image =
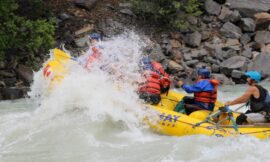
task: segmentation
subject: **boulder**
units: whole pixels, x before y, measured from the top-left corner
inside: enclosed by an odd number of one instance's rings
[[[174,61],[178,63],[179,64],[180,64],[183,56],[182,55],[181,51],[177,49],[172,49],[171,52],[173,54],[171,54]]]
[[[242,35],[240,39],[240,42],[244,45],[245,45],[251,41],[251,37],[247,34],[246,33]]]
[[[168,71],[169,69],[172,73],[176,73],[185,69],[179,64],[172,60],[169,60],[168,63]]]
[[[174,39],[170,40],[170,46],[173,48],[180,48],[182,46],[180,42],[177,40]]]
[[[211,15],[219,15],[219,14],[221,10],[221,5],[216,2],[212,0],[206,0],[204,5],[205,7],[205,9],[207,12],[208,13]]]
[[[90,11],[95,7],[97,2],[99,1],[97,0],[75,0],[75,5],[80,8],[85,9],[89,11]]]
[[[0,76],[7,77],[15,77],[15,73],[8,71],[4,70],[0,70]]]
[[[16,71],[16,72],[20,78],[26,82],[28,84],[32,83],[33,79],[33,70],[29,67],[25,66],[21,64],[19,64],[15,71]]]
[[[191,34],[187,34],[187,35],[184,39],[185,43],[190,46],[192,47],[196,47],[200,46],[201,41],[202,37],[200,33],[196,31],[197,32],[195,32]]]
[[[270,32],[268,31],[257,31],[254,40],[255,38],[255,42],[262,44],[265,44],[270,43],[270,38],[269,40],[270,36]]]
[[[70,19],[70,15],[66,13],[61,13],[59,16],[59,18],[63,21]]]
[[[126,15],[132,16],[136,15],[131,11],[131,9],[124,8],[126,9],[121,9],[119,12]]]
[[[270,55],[268,54],[262,53],[258,55],[257,55],[254,60],[253,66],[251,68],[254,70],[260,71],[263,75],[270,76],[269,64],[270,62]]]
[[[244,52],[243,50],[241,55],[249,59],[253,58],[252,57],[252,50],[251,49],[247,47],[247,48],[244,49]]]
[[[227,59],[222,62],[220,66],[221,66],[221,72],[225,74],[226,75],[230,76],[232,71],[235,70],[246,71],[247,67],[247,59],[245,57],[241,56],[234,56],[232,57]]]
[[[261,52],[264,53],[270,54],[270,44],[267,45],[261,48]]]
[[[215,79],[217,79],[220,83],[220,85],[234,85],[234,82],[232,81],[227,77],[223,74],[212,73],[212,77]]]
[[[89,38],[87,35],[81,38],[78,38],[74,40],[77,47],[78,47],[82,48],[88,46]]]
[[[241,12],[239,13],[244,16],[242,17],[252,17],[255,13],[267,11],[269,10],[270,6],[269,0],[227,0],[227,4],[228,3],[231,5],[229,6],[231,9],[235,9]]]
[[[222,35],[228,38],[234,38],[238,39],[242,36],[242,32],[240,28],[233,24],[229,22],[226,22],[222,27],[220,31]]]
[[[75,31],[74,35],[75,33],[75,36],[84,35],[90,32],[94,29],[94,25],[92,24],[88,24],[86,25],[80,29],[76,31]]]
[[[6,87],[14,87],[16,83],[17,79],[14,77],[10,78],[3,78],[2,80],[4,84],[3,83],[4,87],[8,86]]]
[[[2,99],[4,100],[17,99],[24,97],[24,91],[20,88],[0,88],[0,91],[2,95]]]
[[[159,62],[163,62],[161,61],[165,60],[166,57],[165,57],[159,44],[155,44],[151,51],[149,55],[150,57],[151,58],[157,60]]]
[[[198,62],[199,64],[199,60],[195,59],[188,61],[186,61],[187,66],[192,67],[194,67]]]
[[[254,32],[256,27],[255,21],[253,19],[249,18],[241,18],[240,23],[240,27],[241,27],[243,31],[248,32]]]
[[[220,71],[220,66],[215,64],[214,63],[211,67],[212,74],[213,73],[219,73]]]

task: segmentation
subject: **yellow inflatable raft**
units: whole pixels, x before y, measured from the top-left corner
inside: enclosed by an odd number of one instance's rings
[[[54,89],[54,87],[57,85],[61,82],[65,75],[67,75],[69,66],[72,66],[72,64],[76,63],[76,60],[70,56],[70,55],[59,49],[56,48],[51,51],[51,57],[45,64],[42,70],[43,72],[43,76],[45,79],[49,81],[48,93],[49,92]]]
[[[228,117],[228,112],[220,113],[218,120],[214,118],[215,122],[210,119],[208,121],[207,117],[209,117],[209,112],[204,110],[191,113],[189,116],[175,111],[174,110],[177,104],[184,96],[184,95],[174,91],[170,90],[167,95],[163,95],[160,103],[156,106],[152,105],[147,106],[150,108],[156,110],[157,114],[156,119],[147,119],[147,122],[153,130],[159,133],[168,135],[177,136],[195,135],[202,134],[210,136],[225,137],[232,136],[249,135],[254,136],[260,139],[270,138],[270,123],[259,123],[252,125],[238,125],[236,129],[235,128],[232,121]],[[216,109],[213,113],[219,112],[218,107],[222,106],[221,102],[216,102]],[[237,113],[233,113],[234,120],[239,114]],[[216,124],[219,120],[220,124]]]
[[[182,113],[174,111],[177,104],[184,96],[183,94],[170,90],[168,94],[162,96],[161,102],[157,105],[147,105],[147,107],[157,113],[155,113],[146,119],[147,124],[149,124],[150,128],[159,133],[174,136],[196,135],[201,134],[212,136],[223,137],[233,136],[248,135],[254,136],[260,139],[270,138],[270,124],[260,124],[237,126],[237,130],[234,126],[232,120],[228,120],[228,113],[225,112],[220,114],[218,119],[215,119],[215,122],[207,118],[207,117],[211,116],[208,111],[198,111],[194,112],[188,116]],[[43,75],[45,78],[50,79],[49,91],[53,89],[55,85],[59,84],[64,77],[68,72],[68,66],[78,62],[68,54],[58,49],[53,49],[52,53],[52,57],[45,65],[43,69]],[[218,108],[222,106],[222,103],[218,102],[217,101],[216,106],[214,113],[218,112]],[[233,113],[234,120],[239,114]],[[218,121],[218,124],[214,123]]]

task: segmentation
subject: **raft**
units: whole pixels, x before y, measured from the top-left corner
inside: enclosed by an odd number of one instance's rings
[[[206,135],[210,136],[223,137],[238,136],[249,135],[261,139],[270,138],[270,123],[259,123],[251,125],[238,125],[236,130],[231,119],[228,119],[228,113],[224,112],[219,114],[219,118],[214,121],[207,118],[211,115],[209,111],[203,110],[194,112],[189,115],[175,111],[175,108],[178,103],[185,95],[175,91],[171,90],[166,94],[162,95],[160,103],[157,105],[146,105],[147,109],[154,110],[155,113],[145,119],[145,122],[149,125],[151,129],[158,133],[173,136],[201,135]],[[73,58],[68,54],[58,49],[53,49],[51,52],[52,58],[46,62],[43,69],[43,74],[44,78],[49,80],[50,82],[48,89],[49,92],[54,89],[62,80],[64,76],[68,74],[68,70],[73,63],[78,64],[77,60]],[[224,105],[220,102],[216,102],[216,106],[213,113],[219,112],[218,108]],[[239,113],[233,112],[233,119],[235,120]]]
[[[77,63],[77,61],[68,54],[63,51],[59,49],[56,48],[50,51],[51,58],[44,64],[42,71],[43,73],[43,78],[49,82],[48,90],[49,94],[55,87],[56,86],[60,84],[64,77],[64,76],[68,74],[68,69],[75,63]]]
[[[158,133],[173,136],[203,135],[221,137],[239,136],[248,135],[253,136],[259,139],[265,139],[270,137],[270,123],[258,123],[251,125],[237,125],[237,131],[234,127],[232,120],[228,119],[228,113],[225,112],[220,114],[217,120],[217,121],[206,120],[209,116],[211,112],[204,110],[194,112],[189,115],[182,113],[174,111],[175,108],[178,102],[181,101],[184,95],[176,91],[170,90],[167,95],[162,95],[160,103],[157,105],[148,105],[147,108],[154,109],[157,114],[153,120],[153,117],[146,119],[147,124],[149,125],[151,129]],[[219,107],[223,106],[221,102],[216,102],[214,113],[219,111]],[[239,114],[236,112],[233,112],[234,121]],[[218,124],[215,124],[220,121],[222,121]]]

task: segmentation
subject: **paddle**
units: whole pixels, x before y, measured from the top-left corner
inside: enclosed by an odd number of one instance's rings
[[[54,50],[53,48],[52,55],[55,59],[59,61],[63,61],[72,60],[77,62],[78,61],[77,58],[75,58],[71,56],[63,51],[59,49],[55,48]]]

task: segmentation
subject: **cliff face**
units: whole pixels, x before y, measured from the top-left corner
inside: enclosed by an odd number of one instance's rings
[[[197,67],[205,66],[212,70],[214,76],[224,84],[242,83],[241,75],[248,70],[260,70],[266,79],[270,74],[268,69],[270,61],[270,14],[268,13],[270,8],[270,1],[266,0],[260,0],[256,1],[252,0],[210,0],[202,1],[204,13],[200,17],[188,16],[187,22],[194,27],[186,30],[174,30],[160,27],[141,19],[134,14],[131,3],[118,0],[46,0],[47,4],[49,5],[56,17],[57,27],[55,38],[57,42],[55,46],[59,46],[64,43],[68,49],[78,54],[86,48],[87,35],[92,32],[99,32],[105,37],[110,37],[122,33],[126,28],[133,29],[139,33],[149,36],[154,43],[148,46],[152,50],[147,50],[149,55],[163,64],[167,71],[174,77],[189,80]],[[27,88],[31,82],[32,72],[27,66],[15,64],[13,69],[7,69],[5,65],[0,65],[0,85],[1,89],[0,94],[0,99],[6,99],[22,97]]]

